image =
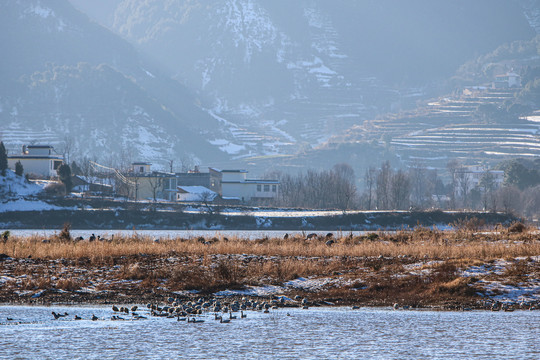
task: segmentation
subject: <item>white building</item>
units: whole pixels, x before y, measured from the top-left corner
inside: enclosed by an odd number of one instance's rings
[[[221,183],[222,197],[225,199],[237,199],[242,201],[261,200],[265,200],[277,198],[279,189],[279,180],[265,180],[247,179],[247,170],[221,170],[222,176]]]
[[[176,199],[177,201],[192,202],[211,202],[217,197],[217,193],[203,186],[177,186],[177,194]]]
[[[521,79],[520,75],[513,72],[508,72],[505,74],[495,76],[495,80],[492,85],[493,88],[504,88],[521,87]]]
[[[26,174],[31,174],[46,178],[56,177],[57,173],[56,170],[63,164],[63,160],[62,156],[56,155],[52,146],[48,145],[25,145],[22,149],[22,153],[19,155],[8,155],[8,166],[10,169],[15,170],[15,163],[20,162]]]

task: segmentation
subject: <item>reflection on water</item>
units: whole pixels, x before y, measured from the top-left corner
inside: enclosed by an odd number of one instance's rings
[[[210,315],[203,316],[206,322],[193,324],[165,318],[151,318],[134,321],[111,321],[112,311],[107,307],[44,307],[0,306],[0,358],[193,358],[286,359],[309,358],[340,359],[455,359],[471,358],[480,359],[540,359],[540,311],[490,312],[460,312],[400,311],[372,309],[351,310],[343,308],[281,309],[265,314],[261,312],[248,312],[245,319],[232,320],[230,324],[221,324]],[[64,318],[54,321],[51,311],[70,314]],[[98,321],[89,320],[93,314],[99,317]],[[74,315],[82,316],[83,320],[73,320]]]

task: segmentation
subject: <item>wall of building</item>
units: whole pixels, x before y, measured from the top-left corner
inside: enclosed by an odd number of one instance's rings
[[[8,167],[13,170],[15,170],[15,164],[19,161],[21,162],[25,174],[34,174],[42,176],[48,178],[57,176],[56,170],[54,169],[55,165],[55,161],[60,162],[62,161],[59,159],[35,158],[28,158],[22,157],[8,157]]]

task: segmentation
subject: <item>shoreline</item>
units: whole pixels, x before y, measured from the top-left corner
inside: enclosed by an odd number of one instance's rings
[[[320,236],[309,239],[298,236],[289,239],[271,238],[247,239],[219,237],[178,238],[160,241],[149,237],[127,237],[102,241],[77,241],[60,238],[70,234],[65,231],[51,239],[43,239],[38,236],[11,239],[0,245],[0,304],[46,305],[51,304],[134,304],[163,303],[170,297],[186,300],[217,298],[227,300],[250,298],[271,301],[282,296],[292,299],[299,297],[309,299],[310,306],[340,306],[391,307],[395,304],[413,309],[459,310],[464,309],[490,309],[494,306],[508,305],[513,309],[540,308],[540,238],[535,230],[515,234],[505,230],[497,234],[486,234],[467,231],[436,231],[424,228],[414,230],[336,238]]]
[[[418,211],[376,211],[356,212],[328,215],[315,215],[307,210],[302,216],[302,211],[295,211],[290,217],[285,210],[277,217],[276,211],[267,213],[263,211],[254,215],[247,214],[257,208],[237,210],[234,215],[222,213],[184,212],[180,209],[132,209],[118,208],[116,209],[103,209],[6,211],[1,212],[0,228],[9,229],[28,229],[61,228],[68,222],[72,229],[85,230],[99,229],[104,230],[138,229],[143,230],[212,230],[299,231],[312,231],[334,229],[342,231],[366,231],[399,230],[421,226],[426,227],[447,227],[451,224],[459,224],[475,219],[484,226],[508,225],[519,220],[515,216],[499,213],[472,212]]]

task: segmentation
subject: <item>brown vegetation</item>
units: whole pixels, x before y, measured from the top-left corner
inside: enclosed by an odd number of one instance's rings
[[[291,236],[287,239],[275,238],[246,239],[216,236],[210,239],[198,238],[153,239],[142,236],[124,237],[116,234],[113,240],[101,241],[70,241],[69,226],[65,227],[59,236],[46,239],[35,236],[23,238],[11,237],[4,243],[0,243],[0,252],[10,257],[11,261],[0,261],[0,274],[14,280],[6,281],[0,292],[0,302],[26,299],[13,295],[13,291],[48,289],[48,301],[65,301],[68,294],[70,301],[106,301],[116,296],[131,297],[135,302],[162,296],[174,291],[195,290],[208,294],[227,289],[240,289],[246,286],[279,285],[300,278],[329,278],[337,281],[316,289],[288,289],[289,295],[310,293],[310,298],[331,300],[343,303],[361,303],[373,305],[390,305],[395,301],[423,307],[430,304],[465,303],[472,301],[479,290],[475,284],[479,279],[460,276],[460,271],[470,266],[488,265],[498,259],[512,260],[502,276],[513,283],[527,280],[527,276],[539,274],[539,262],[530,259],[540,255],[540,235],[525,227],[521,233],[502,228],[480,233],[480,225],[466,221],[455,231],[444,231],[419,227],[409,231],[370,233],[360,236],[340,233],[333,237],[334,243],[327,243],[327,237],[314,237],[308,240],[303,236]],[[87,287],[95,288],[96,296],[80,291]]]

